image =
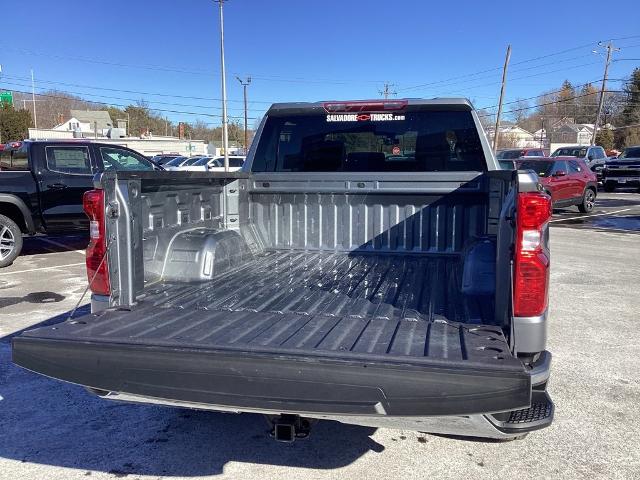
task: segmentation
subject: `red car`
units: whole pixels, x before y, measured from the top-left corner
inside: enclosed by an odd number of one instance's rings
[[[554,208],[576,205],[582,213],[588,213],[593,210],[597,193],[597,181],[596,174],[591,171],[583,160],[571,157],[546,157],[533,159],[523,159],[517,161],[519,170],[533,170],[538,174],[540,181],[544,188],[551,197]]]

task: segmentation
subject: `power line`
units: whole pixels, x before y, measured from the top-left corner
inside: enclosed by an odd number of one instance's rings
[[[132,64],[121,62],[116,62],[85,57],[54,54],[13,47],[8,44],[0,43],[2,47],[3,51],[12,51],[20,53],[24,55],[43,56],[58,59],[85,62],[95,64],[125,68],[143,69],[153,71],[162,71],[170,73],[179,73],[193,75],[212,76],[220,74],[220,71],[214,69],[209,71],[199,70],[191,70],[160,65],[148,64]],[[249,72],[230,72],[233,74],[242,75],[249,74],[255,79],[267,81],[279,81],[289,83],[312,83],[325,84],[330,83],[335,84],[360,83],[379,83],[383,80],[366,79],[368,80],[350,78],[346,79],[331,79],[296,77],[284,77],[275,75],[257,74]]]
[[[474,76],[494,71],[498,71],[502,69],[502,66],[499,66],[473,73],[462,75],[428,83],[398,89],[402,91],[418,89],[419,88],[436,84],[448,82],[452,80]],[[591,46],[597,42],[591,42],[586,44],[585,44],[560,51],[528,59],[513,63],[513,65],[520,65],[538,60],[555,56]]]
[[[559,90],[546,92],[538,95],[524,98],[519,98],[513,101],[505,102],[504,105],[508,105],[517,103],[521,101],[525,101],[543,97],[548,95],[552,95],[564,91],[561,89]],[[584,83],[585,84],[580,84],[573,86],[574,89],[584,87],[584,86],[591,85],[595,82],[601,80],[601,77],[592,81]],[[481,107],[477,107],[482,110],[488,110],[486,109],[497,108],[498,104],[490,106]],[[592,94],[596,94],[595,90]]]
[[[152,108],[153,111],[187,115],[194,115],[207,117],[222,118],[222,115],[206,113],[161,109]],[[89,100],[85,100],[87,103],[124,108],[131,107],[138,108],[134,105],[128,105],[106,102],[102,102]],[[39,93],[35,95],[42,97],[64,99],[69,99],[68,97],[57,95]],[[27,91],[13,90],[13,92],[28,95],[31,93]],[[232,118],[239,119],[243,118],[240,116],[229,116]],[[248,119],[253,120],[257,119],[259,117],[248,117]]]
[[[169,102],[164,102],[155,100],[139,99],[115,96],[103,95],[65,90],[60,90],[58,91],[72,95],[94,97],[108,99],[129,101],[134,102],[142,100],[150,104],[155,104],[159,105],[183,107],[209,109],[214,108],[220,111],[220,107],[205,105],[198,105]],[[6,85],[10,85],[22,87],[27,87],[30,85],[12,82],[2,82]],[[259,112],[263,112],[265,109],[251,109],[251,111]],[[91,101],[83,98],[80,100]],[[97,104],[101,102],[93,102]],[[44,89],[38,87],[40,90]]]
[[[561,72],[586,66],[594,65],[600,62],[591,62],[584,64],[577,65],[570,67],[566,67],[559,69],[528,75],[523,77],[519,77],[510,79],[510,82],[529,79],[535,77]],[[436,92],[435,95],[457,95],[459,92],[471,90],[488,86],[493,86],[502,83],[499,81],[484,84],[476,85],[456,90],[453,92]]]
[[[533,109],[538,108],[544,106],[552,105],[566,102],[571,101],[576,99],[593,95],[593,93],[585,93],[587,94],[575,95],[569,98],[538,104],[534,106],[526,107],[505,111],[504,113],[511,113]],[[617,90],[608,90],[604,93],[620,93],[623,91]],[[477,115],[480,117],[485,117],[492,116],[495,114],[489,113]]]
[[[148,92],[136,90],[119,89],[106,87],[101,87],[82,84],[68,83],[50,80],[39,79],[38,82],[42,83],[67,86],[97,90],[112,91],[117,92],[138,94],[147,95],[176,98],[192,99],[197,100],[220,101],[220,98],[210,97],[189,96],[185,95],[160,93],[158,92]],[[7,78],[17,80],[30,80],[26,77],[7,75],[3,75],[3,78]],[[274,102],[266,101],[260,101],[254,100],[250,103],[259,103],[271,105]],[[233,102],[242,103],[244,100],[226,100],[229,102]]]

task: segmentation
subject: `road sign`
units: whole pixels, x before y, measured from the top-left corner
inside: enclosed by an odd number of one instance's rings
[[[13,106],[13,95],[11,91],[0,91],[0,104],[5,104],[9,106]]]

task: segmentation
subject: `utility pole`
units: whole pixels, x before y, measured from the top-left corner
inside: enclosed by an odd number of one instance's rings
[[[494,153],[497,149],[499,136],[500,120],[501,115],[504,96],[506,85],[506,80],[507,72],[511,54],[511,45],[508,45],[503,69],[501,90],[500,95],[495,127],[494,134],[493,143],[493,147]]]
[[[608,78],[608,71],[611,60],[611,56],[613,51],[619,51],[619,48],[614,48],[612,41],[609,41],[606,47],[607,48],[607,52],[604,72],[601,89],[597,113],[594,125],[594,128],[591,140],[591,145],[594,145],[596,139],[598,127],[602,111],[605,96],[606,82]],[[599,42],[598,45],[602,47],[602,42]]]
[[[32,98],[34,114],[34,128],[37,129],[37,115],[36,108],[35,91],[34,76],[33,69],[31,69],[31,73],[32,93]]]
[[[236,76],[236,78],[240,83],[243,87],[244,109],[244,146],[245,156],[248,152],[248,115],[247,94],[247,87],[251,82],[251,77],[247,77],[244,82],[240,77]]]
[[[228,134],[227,102],[226,95],[226,77],[224,51],[224,29],[223,8],[224,0],[215,0],[219,5],[220,40],[221,79],[222,89],[222,122],[224,158],[224,171],[229,172]]]
[[[386,99],[388,99],[390,95],[396,95],[397,93],[398,92],[394,91],[389,90],[396,85],[385,82],[383,90],[379,91],[379,94],[383,96]]]

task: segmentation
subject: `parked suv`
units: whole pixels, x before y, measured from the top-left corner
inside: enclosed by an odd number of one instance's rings
[[[25,141],[8,143],[0,152],[0,268],[10,265],[20,254],[23,234],[51,233],[67,233],[77,231],[88,231],[89,222],[83,210],[82,200],[84,192],[93,188],[93,178],[96,173],[108,170],[144,170],[149,171],[162,169],[140,154],[130,149],[116,145],[78,141]]]
[[[596,176],[587,166],[583,160],[569,157],[558,157],[554,158],[547,157],[534,159],[518,161],[518,170],[532,170],[536,172],[545,190],[551,196],[553,207],[563,207],[577,205],[581,213],[587,213],[593,210],[597,193],[597,183]]]
[[[556,149],[551,155],[551,157],[572,157],[582,159],[590,170],[596,173],[597,180],[601,182],[601,172],[605,165],[608,158],[603,147],[599,146],[569,146]]]

